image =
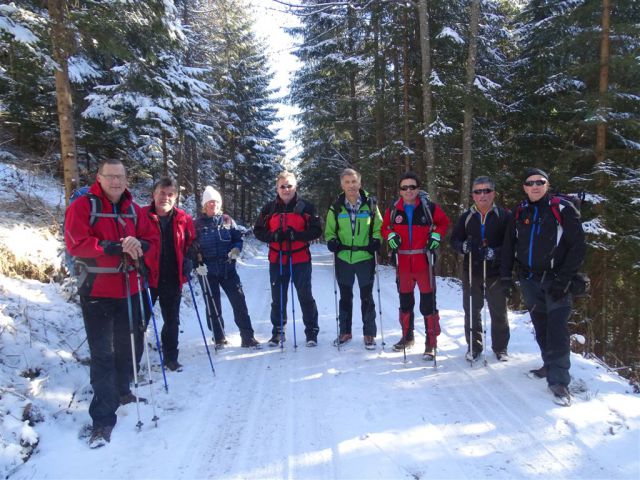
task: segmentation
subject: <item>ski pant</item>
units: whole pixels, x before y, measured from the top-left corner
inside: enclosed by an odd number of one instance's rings
[[[242,341],[244,341],[254,338],[254,333],[247,307],[245,297],[240,279],[235,268],[230,268],[222,275],[208,273],[207,278],[213,297],[205,296],[208,306],[207,324],[209,329],[213,331],[214,341],[219,343],[225,340],[224,321],[222,316],[220,292],[220,288],[223,289],[232,307],[235,322],[238,327]],[[204,293],[206,291],[204,286],[202,277],[198,277]]]
[[[116,424],[116,411],[120,403],[120,396],[130,392],[130,383],[133,372],[130,327],[127,302],[126,298],[118,299],[81,296],[80,301],[90,354],[90,381],[94,394],[88,410],[95,427],[112,426]],[[132,295],[131,300],[133,317],[132,322],[135,343],[140,335],[140,312],[138,295]]]
[[[568,327],[568,321],[571,313],[572,303],[571,295],[567,294],[556,302],[549,294],[552,280],[541,281],[521,277],[520,282],[522,293],[535,330],[535,337],[540,349],[543,362],[547,369],[547,381],[549,385],[561,385],[568,386],[570,382],[570,339]]]
[[[340,334],[352,333],[353,289],[355,279],[357,276],[360,293],[361,309],[361,313],[363,324],[363,335],[376,337],[375,308],[373,293],[375,266],[374,259],[371,259],[351,264],[336,257],[336,279],[340,290],[339,313],[339,322]]]
[[[414,292],[412,291],[407,293],[400,293],[400,318],[402,319],[403,313],[409,313],[409,317],[408,326],[406,330],[406,335],[408,339],[414,339],[414,329],[415,325],[414,312],[415,301]],[[434,313],[437,313],[435,297],[435,293],[433,291],[425,293],[420,292],[420,301],[419,308],[421,313],[425,318]],[[401,320],[401,326],[404,332],[404,327]]]
[[[482,336],[483,327],[481,315],[484,303],[483,292],[483,276],[473,276],[471,280],[471,288],[469,288],[468,271],[463,278],[463,306],[465,314],[464,323],[466,341],[474,353],[479,353],[483,351]],[[501,287],[499,276],[487,278],[486,298],[491,319],[491,334],[492,350],[497,353],[507,351],[510,334],[507,312],[506,298]],[[471,330],[473,330],[472,340],[470,338]],[[472,312],[469,304],[472,300]],[[473,327],[469,328],[471,322]],[[472,296],[470,300],[470,291]]]
[[[161,338],[163,357],[165,363],[171,361],[178,361],[178,345],[179,327],[180,323],[179,314],[181,299],[181,286],[175,283],[163,282],[156,288],[150,287],[151,300],[152,306],[159,300],[163,321],[163,326],[161,332]],[[144,333],[149,323],[151,316],[148,299],[145,299],[144,305],[145,309],[145,324],[143,328]],[[136,347],[136,353],[138,357],[138,365],[142,357],[144,338],[141,336],[140,348]]]
[[[303,322],[305,326],[306,340],[316,340],[319,331],[317,306],[312,294],[311,283],[312,266],[310,261],[301,263],[293,264],[293,283],[295,287],[302,312]],[[282,327],[286,326],[287,318],[286,311],[290,278],[290,264],[280,266],[278,263],[270,263],[270,277],[272,301],[271,312],[272,334],[274,335],[280,332],[281,318],[282,314]],[[280,299],[282,293],[282,310]]]

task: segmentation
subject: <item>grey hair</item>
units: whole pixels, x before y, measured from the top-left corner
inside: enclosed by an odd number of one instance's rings
[[[491,177],[487,176],[479,176],[473,180],[472,187],[476,185],[483,184],[489,184],[490,188],[494,190],[495,190],[495,182]]]
[[[340,176],[340,180],[347,176],[356,176],[357,180],[360,181],[361,179],[361,174],[355,170],[351,168],[346,168],[341,172]]]

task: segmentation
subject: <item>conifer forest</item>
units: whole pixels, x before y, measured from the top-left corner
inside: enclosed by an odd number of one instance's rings
[[[268,57],[247,0],[14,0],[0,4],[0,161],[11,162],[27,154],[39,168],[55,172],[64,183],[67,199],[74,189],[91,181],[100,160],[112,156],[124,160],[133,179],[143,182],[168,174],[177,178],[185,198],[192,196],[197,206],[204,186],[212,184],[222,192],[226,211],[249,226],[266,200],[273,197],[275,175],[285,167],[297,173],[302,191],[323,216],[339,191],[339,172],[348,166],[362,172],[364,188],[376,195],[381,210],[397,196],[397,176],[408,169],[417,172],[427,192],[454,220],[469,206],[471,182],[479,174],[495,177],[500,204],[513,209],[523,198],[521,174],[527,166],[548,171],[553,191],[582,197],[581,214],[589,245],[584,270],[592,280],[590,297],[575,300],[572,330],[587,339],[573,349],[599,358],[628,377],[640,376],[640,91],[640,2],[633,0],[273,0],[269,4],[298,18],[297,26],[288,29],[300,67],[291,77],[286,98],[272,85],[274,58]],[[273,124],[278,120],[277,101],[297,106],[296,156],[286,159],[284,143]],[[437,274],[456,277],[460,261],[450,249],[443,247]],[[516,299],[511,308],[523,308]]]

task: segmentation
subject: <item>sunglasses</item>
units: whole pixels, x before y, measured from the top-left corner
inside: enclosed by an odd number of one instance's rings
[[[528,181],[524,181],[524,185],[530,187],[535,185],[538,186],[542,186],[546,184],[548,182],[545,180],[532,180]]]
[[[412,190],[412,191],[417,189],[419,187],[416,185],[403,185],[405,186],[401,186],[398,188],[402,191]]]
[[[284,190],[287,189],[291,189],[295,188],[295,185],[282,185],[277,188]]]
[[[485,188],[483,189],[479,189],[473,190],[473,194],[478,195],[483,194],[487,194],[487,195],[493,192],[494,190],[489,188]]]

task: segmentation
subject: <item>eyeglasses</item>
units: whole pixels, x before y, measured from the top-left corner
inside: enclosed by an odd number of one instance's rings
[[[494,192],[494,190],[489,188],[485,188],[483,189],[479,189],[473,190],[473,194],[478,195],[485,194],[487,195],[493,192]]]
[[[101,176],[110,182],[116,181],[120,181],[121,182],[125,180],[126,180],[126,175],[114,175],[110,174],[104,175],[106,174],[100,174]]]
[[[546,184],[548,182],[545,180],[539,179],[541,180],[536,180],[524,181],[524,185],[530,187],[535,185],[538,186],[542,186]]]
[[[295,185],[282,185],[277,188],[284,190],[287,189],[291,189],[295,188]]]
[[[412,191],[417,189],[419,187],[416,185],[403,185],[405,186],[401,186],[398,188],[402,191],[412,190]]]

